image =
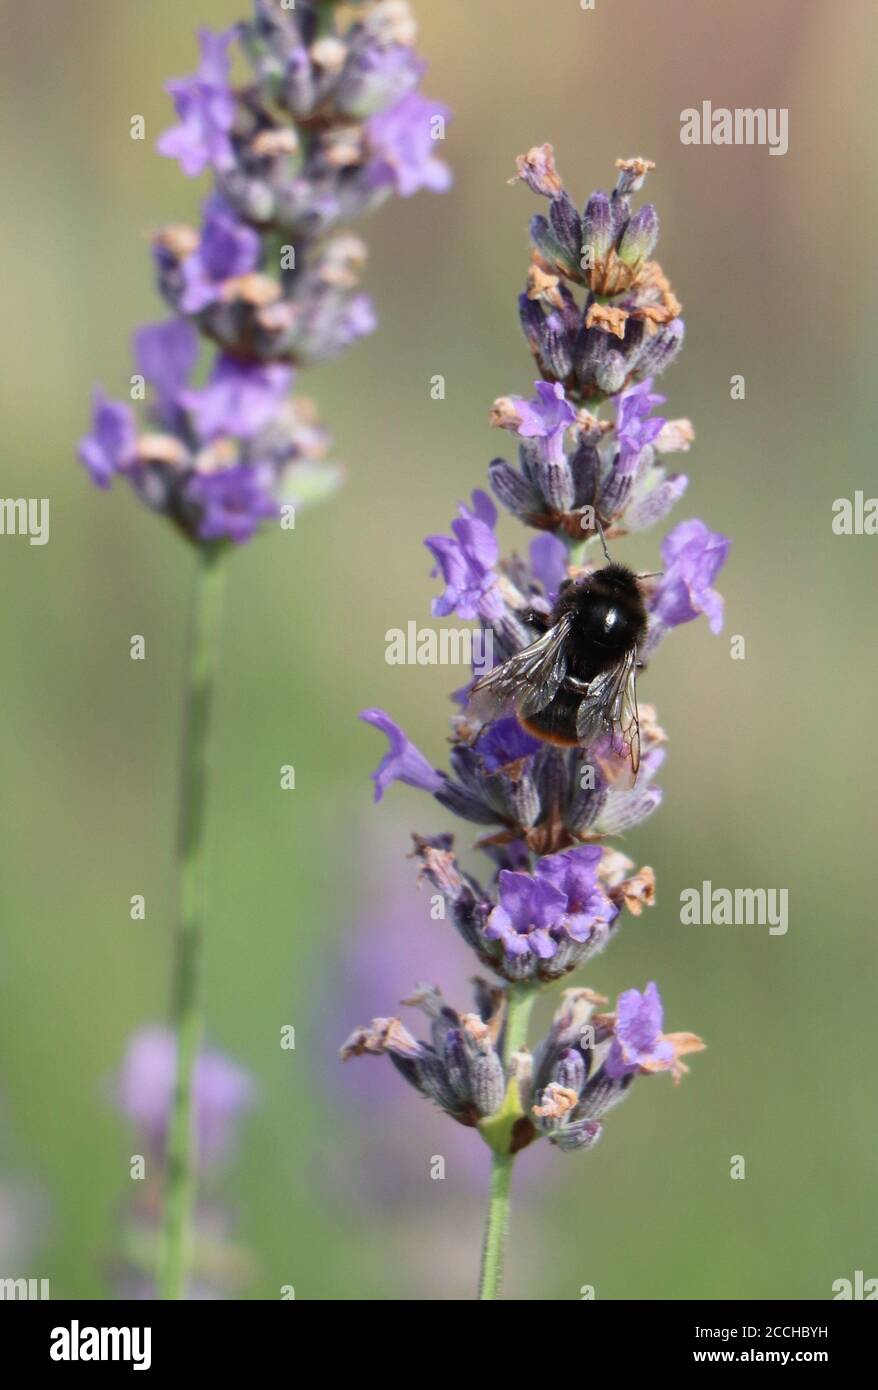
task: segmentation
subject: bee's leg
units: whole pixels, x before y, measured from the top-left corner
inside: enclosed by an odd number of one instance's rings
[[[599,517],[595,516],[595,528],[599,536],[604,555],[608,563],[612,563],[612,558],[609,553],[603,526]]]
[[[535,628],[542,633],[547,632],[552,625],[551,615],[545,613],[531,607],[520,612],[518,616],[527,624]]]
[[[585,681],[568,674],[563,681],[563,685],[575,693],[585,695],[589,693],[591,682]]]

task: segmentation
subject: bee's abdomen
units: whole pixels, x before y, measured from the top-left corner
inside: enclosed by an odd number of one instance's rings
[[[535,714],[519,719],[524,728],[540,739],[563,746],[574,746],[578,743],[576,727],[577,715],[582,696],[561,688],[547,707]]]

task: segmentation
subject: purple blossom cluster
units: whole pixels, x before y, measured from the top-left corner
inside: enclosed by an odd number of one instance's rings
[[[95,391],[91,429],[78,453],[95,484],[107,489],[117,475],[126,478],[143,501],[165,515],[194,542],[246,542],[263,526],[332,491],[341,474],[325,462],[330,443],[308,400],[290,396],[298,369],[335,357],[378,326],[372,300],[358,287],[367,248],[346,226],[392,196],[448,189],[450,173],[436,152],[451,113],[417,91],[425,66],[414,51],[415,25],[406,0],[370,0],[343,29],[334,0],[301,0],[292,8],[276,0],[254,0],[254,18],[220,33],[200,30],[200,65],[195,75],[168,83],[178,122],[160,137],[157,148],[192,178],[209,172],[213,186],[203,205],[200,228],[174,224],[158,232],[153,246],[158,288],[174,316],[135,333],[131,399],[147,402],[142,425],[130,404]],[[251,63],[251,80],[234,85],[230,71],[236,50]]]
[[[342,1047],[342,1058],[366,1054],[388,1056],[400,1075],[462,1125],[475,1127],[498,1116],[512,1082],[517,1088],[521,1111],[511,1127],[508,1150],[515,1154],[543,1135],[563,1151],[589,1149],[601,1135],[603,1115],[623,1098],[635,1076],[668,1071],[677,1081],[688,1069],[682,1057],[705,1046],[694,1034],[664,1034],[662,1003],[655,983],[622,993],[613,1014],[595,1014],[595,1007],[608,1001],[588,989],[566,989],[549,1032],[533,1054],[522,1047],[503,1060],[505,993],[479,977],[475,983],[475,1011],[461,1014],[445,1003],[439,989],[423,987],[402,1003],[420,1008],[430,1019],[430,1042],[419,1042],[397,1018],[375,1018],[368,1027],[355,1029]]]
[[[602,1116],[640,1073],[686,1071],[679,1057],[703,1046],[692,1034],[664,1034],[662,1003],[655,984],[621,994],[614,1013],[591,1015],[598,995],[569,989],[551,1032],[532,1056],[520,1047],[509,1057],[505,1017],[512,997],[570,974],[602,950],[619,929],[624,911],[638,915],[655,900],[655,874],[619,852],[611,839],[640,825],[662,802],[655,778],[665,755],[666,738],[652,705],[639,704],[640,767],[612,729],[570,747],[536,736],[510,708],[486,713],[469,686],[456,693],[447,770],[436,768],[386,711],[367,710],[360,716],[387,736],[389,748],[373,776],[376,801],[397,780],[428,793],[447,810],[483,829],[475,847],[489,863],[488,875],[475,876],[460,866],[451,835],[413,837],[422,877],[439,896],[460,937],[502,985],[481,985],[475,1014],[457,1016],[434,990],[419,990],[415,1000],[432,1018],[432,1042],[418,1044],[396,1019],[377,1019],[351,1036],[342,1055],[384,1052],[417,1088],[463,1124],[477,1125],[495,1149],[499,1141],[490,1116],[518,1114],[508,1153],[545,1134],[560,1148],[587,1148],[600,1134]],[[687,478],[665,472],[663,455],[689,448],[695,436],[690,421],[660,415],[666,398],[653,389],[654,377],[672,361],[684,338],[679,302],[653,257],[658,234],[658,216],[650,203],[635,211],[630,203],[652,166],[646,159],[619,160],[616,189],[592,194],[580,215],[561,182],[550,145],[518,158],[518,178],[549,201],[549,215],[531,223],[532,260],[520,306],[522,326],[541,372],[532,397],[504,396],[493,405],[492,423],[518,436],[517,468],[498,458],[489,467],[489,483],[498,501],[535,533],[526,556],[500,556],[496,507],[487,493],[477,490],[444,533],[425,539],[442,589],[433,602],[433,615],[476,622],[490,635],[498,665],[526,650],[545,629],[562,585],[583,582],[602,565],[596,546],[663,522],[686,489]],[[637,577],[648,621],[636,654],[641,673],[671,630],[703,614],[714,633],[723,625],[723,599],[713,586],[730,542],[697,518],[678,522],[661,540],[661,572]]]

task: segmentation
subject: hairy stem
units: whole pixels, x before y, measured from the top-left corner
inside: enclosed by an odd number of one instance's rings
[[[177,846],[177,863],[179,899],[173,991],[173,1015],[177,1038],[177,1073],[167,1143],[163,1226],[157,1292],[162,1300],[184,1299],[190,1260],[196,1181],[196,1155],[192,1097],[193,1075],[202,1033],[201,960],[206,893],[205,822],[210,726],[219,649],[224,571],[224,551],[204,546],[199,548],[190,622],[181,761]]]
[[[479,1300],[496,1300],[499,1296],[504,1251],[509,1221],[511,1180],[515,1157],[511,1152],[495,1150],[492,1156],[489,1202],[486,1221],[479,1288]],[[503,1064],[508,1076],[510,1056],[525,1045],[530,1014],[537,991],[532,987],[510,985],[507,990],[507,1006],[503,1044]],[[513,1103],[518,1104],[517,1083],[513,1081],[509,1083],[516,1091]],[[507,1130],[507,1142],[512,1135]]]
[[[483,1248],[479,1292],[479,1300],[496,1300],[499,1296],[504,1250],[509,1218],[511,1180],[514,1163],[514,1155],[494,1153],[492,1157],[489,1200]]]

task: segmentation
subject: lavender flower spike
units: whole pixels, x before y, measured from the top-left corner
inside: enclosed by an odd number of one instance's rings
[[[177,120],[157,141],[158,154],[176,160],[186,177],[210,176],[199,227],[174,222],[158,231],[152,246],[153,271],[168,317],[136,330],[131,395],[142,410],[95,391],[89,428],[77,452],[93,484],[105,490],[122,477],[150,511],[164,517],[196,552],[196,581],[188,645],[177,845],[180,901],[174,987],[176,1040],[148,1039],[149,1067],[137,1053],[130,1061],[137,1078],[128,1101],[136,1109],[163,1066],[168,1081],[166,1177],[155,1286],[163,1299],[186,1296],[191,1232],[197,1222],[193,1111],[210,1091],[234,1090],[233,1078],[215,1061],[197,1058],[203,1010],[199,972],[206,896],[205,810],[210,724],[218,658],[225,559],[230,551],[268,532],[293,529],[298,509],[332,495],[343,474],[326,459],[330,444],[308,400],[292,392],[303,370],[343,352],[378,326],[371,300],[359,285],[368,250],[349,225],[394,196],[448,189],[451,175],[438,153],[451,112],[417,92],[425,66],[414,50],[415,24],[406,0],[368,0],[346,7],[333,0],[253,0],[252,17],[220,32],[199,30],[200,62],[193,75],[167,83]],[[376,798],[391,779],[406,780],[435,793],[444,782],[385,717],[375,715],[394,745],[376,779]],[[239,84],[236,73],[246,64],[251,70]]]
[[[179,121],[158,138],[158,153],[177,160],[187,177],[212,176],[199,228],[174,223],[158,232],[153,249],[158,288],[173,316],[161,330],[172,354],[163,362],[156,328],[136,334],[137,369],[151,389],[141,427],[124,405],[97,397],[92,432],[81,441],[79,455],[95,484],[105,489],[117,474],[124,475],[138,497],[196,545],[239,544],[286,522],[285,498],[330,495],[340,471],[324,463],[327,440],[315,441],[297,428],[288,400],[297,370],[340,354],[378,326],[371,300],[358,286],[367,250],[345,227],[395,194],[408,197],[422,189],[443,193],[450,185],[450,171],[438,155],[451,112],[416,91],[426,67],[414,52],[415,25],[405,0],[366,0],[346,24],[333,0],[306,0],[289,8],[278,0],[253,0],[253,18],[219,33],[199,31],[200,63],[196,74],[167,84]],[[194,382],[197,334],[214,354],[204,378]],[[250,61],[253,79],[237,87],[231,77],[235,55]],[[297,487],[296,468],[307,479],[324,466],[326,487]],[[272,430],[271,449],[261,436]]]
[[[682,1058],[705,1047],[696,1034],[663,1032],[663,1004],[655,984],[620,995],[615,1012],[602,1012],[606,998],[583,986],[567,989],[549,1032],[531,1053],[527,1047],[528,1018],[537,992],[596,960],[630,916],[638,917],[655,902],[655,873],[614,846],[660,806],[663,794],[655,782],[668,742],[652,705],[624,693],[634,679],[648,683],[648,665],[666,632],[704,613],[713,632],[722,626],[723,600],[713,585],[730,543],[700,520],[682,522],[661,540],[662,573],[629,576],[640,602],[638,635],[620,664],[607,670],[599,650],[619,617],[619,599],[608,599],[601,635],[591,635],[585,615],[603,592],[620,593],[619,562],[604,555],[607,543],[662,524],[682,495],[688,479],[665,471],[664,456],[690,450],[695,433],[687,418],[669,419],[653,382],[677,355],[684,339],[680,303],[655,259],[659,219],[652,205],[631,206],[653,164],[639,157],[617,161],[617,184],[579,204],[567,193],[548,144],[518,157],[516,178],[550,206],[531,221],[532,256],[519,306],[522,328],[540,373],[532,395],[506,395],[495,401],[490,422],[516,438],[518,459],[495,458],[489,465],[489,483],[498,501],[535,534],[524,555],[501,556],[493,502],[479,489],[451,523],[450,534],[431,534],[425,542],[442,588],[433,601],[433,614],[474,621],[491,634],[499,672],[478,680],[455,693],[447,771],[435,770],[387,713],[368,710],[362,717],[385,733],[391,745],[374,775],[377,801],[394,780],[426,792],[461,823],[479,827],[474,847],[483,868],[462,866],[450,833],[413,836],[421,878],[444,905],[443,915],[490,978],[477,977],[475,1014],[457,1013],[434,988],[419,988],[411,999],[431,1020],[429,1041],[420,1041],[396,1018],[381,1016],[349,1035],[342,1056],[384,1055],[411,1085],[457,1122],[477,1131],[493,1152],[490,1199],[479,1298],[496,1299],[514,1156],[541,1138],[562,1152],[588,1152],[602,1135],[607,1115],[641,1076],[668,1071],[676,1082],[687,1070]],[[613,693],[608,718],[593,717],[608,689]],[[575,674],[587,657],[598,675]],[[636,727],[639,759],[631,751],[631,725]],[[558,723],[542,716],[559,708]]]

